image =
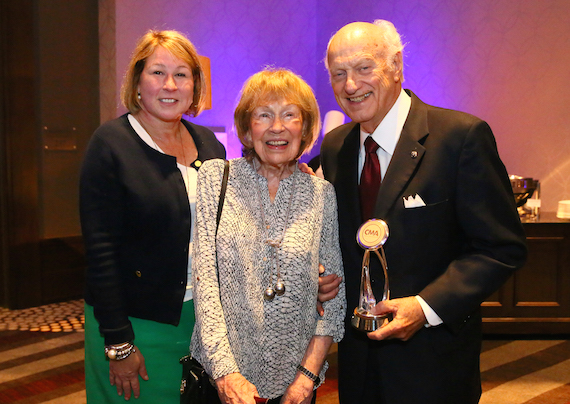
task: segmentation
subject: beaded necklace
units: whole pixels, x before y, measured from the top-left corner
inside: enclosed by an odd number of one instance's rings
[[[265,239],[264,243],[273,248],[273,259],[276,276],[276,281],[273,285],[274,272],[271,273],[268,285],[264,292],[264,299],[270,301],[274,299],[275,295],[280,296],[284,294],[286,289],[283,281],[281,275],[278,252],[281,248],[289,222],[290,210],[295,192],[297,176],[295,174],[296,167],[292,175],[294,175],[292,182],[291,190],[287,207],[286,220],[280,237],[275,239],[269,239],[268,229],[270,228],[269,222],[266,221],[265,216],[265,211],[258,179],[256,179],[256,186],[260,207],[262,223],[265,235]],[[253,168],[257,173],[256,161],[254,160]]]

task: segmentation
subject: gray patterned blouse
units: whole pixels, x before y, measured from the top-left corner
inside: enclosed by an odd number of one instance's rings
[[[300,364],[310,340],[314,335],[331,336],[336,343],[343,337],[346,302],[343,282],[338,296],[324,304],[325,314],[321,318],[316,311],[319,262],[325,266],[327,272],[343,276],[342,260],[339,245],[336,200],[333,186],[322,179],[302,173],[298,168],[288,178],[281,180],[274,202],[270,201],[267,180],[256,172],[250,163],[242,158],[231,161],[226,197],[215,244],[216,215],[223,171],[223,160],[209,160],[200,168],[198,180],[192,271],[196,320],[191,347],[192,353],[214,379],[238,371],[257,388],[262,397],[273,398],[283,394],[296,375],[296,366]],[[282,246],[278,251],[281,277],[286,287],[286,292],[270,301],[264,300],[264,291],[276,277],[273,249],[264,240],[279,238],[287,221],[288,203],[292,203]],[[320,375],[322,380],[328,364],[324,364]],[[216,252],[218,265],[218,275],[216,271]],[[261,223],[264,215],[267,225]]]

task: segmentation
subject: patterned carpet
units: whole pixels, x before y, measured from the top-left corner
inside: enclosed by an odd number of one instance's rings
[[[39,403],[66,404],[85,404],[83,360],[84,353],[83,314],[83,300],[48,305],[29,309],[11,311],[0,307],[0,403],[34,404]]]
[[[21,404],[47,403],[52,404],[85,404],[83,364],[83,343],[82,312],[83,302],[79,300],[55,305],[50,305],[32,309],[12,311],[0,308],[0,404],[16,403]],[[480,404],[570,404],[570,339],[522,339],[518,340],[488,339],[483,342],[481,365],[483,385],[483,394]],[[336,376],[336,356],[334,349],[329,356],[331,367],[327,375],[327,382],[319,390],[317,404],[338,404]]]

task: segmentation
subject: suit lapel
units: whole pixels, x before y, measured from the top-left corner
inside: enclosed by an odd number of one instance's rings
[[[357,224],[353,233],[356,234],[356,228],[361,224],[361,219],[360,204],[358,186],[358,158],[360,143],[360,125],[355,124],[345,138],[338,155],[338,162],[336,176],[336,183],[337,192],[342,193],[338,202],[346,204],[345,208],[342,212],[347,212],[347,222],[353,225]]]
[[[403,191],[413,176],[426,150],[420,142],[428,135],[427,114],[427,109],[425,104],[416,97],[413,93],[409,92],[412,98],[411,108],[400,137],[380,188],[375,209],[375,216],[379,218],[385,218],[395,203],[401,199]]]

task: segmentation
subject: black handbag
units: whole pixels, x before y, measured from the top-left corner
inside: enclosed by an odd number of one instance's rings
[[[213,384],[214,382],[205,371],[201,364],[195,359],[190,354],[180,359],[183,369],[183,376],[180,390],[181,394],[180,400],[180,404],[221,404],[217,391]],[[272,399],[268,399],[255,397],[256,403],[263,404],[279,404],[283,396]]]
[[[190,355],[188,355],[180,359],[183,369],[183,375],[180,390],[180,404],[219,404],[220,402],[217,391],[213,384],[213,382],[200,363]]]
[[[180,389],[180,404],[220,404],[219,397],[213,381],[198,361],[189,354],[180,359],[182,366],[182,379]],[[222,211],[226,191],[229,172],[229,161],[225,160],[224,171],[218,206],[216,221],[216,235]]]

